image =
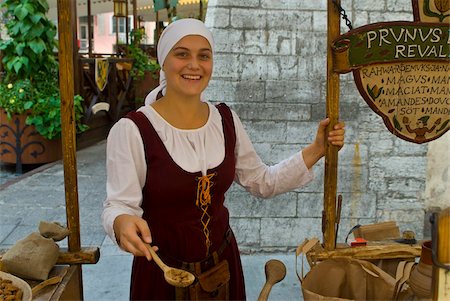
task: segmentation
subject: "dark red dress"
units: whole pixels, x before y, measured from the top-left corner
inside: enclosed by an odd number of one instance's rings
[[[143,189],[143,218],[148,222],[152,235],[153,245],[160,247],[158,253],[166,264],[179,268],[179,262],[197,262],[205,258],[206,254],[205,237],[201,220],[203,211],[196,205],[198,177],[202,176],[201,172],[191,173],[184,170],[175,163],[167,151],[163,143],[150,122],[143,113],[134,112],[126,115],[137,124],[143,140],[147,166],[147,174],[146,183]],[[227,209],[224,205],[224,195],[232,183],[235,175],[235,158],[234,153],[236,138],[233,120],[230,109],[225,104],[221,104],[217,106],[221,115],[225,142],[225,157],[221,164],[206,173],[215,175],[210,179],[213,183],[211,190],[211,203],[208,208],[208,212],[211,217],[209,224],[211,246],[210,251],[216,251],[222,243],[229,225],[229,214]],[[145,257],[134,257],[132,270],[130,299],[135,300],[175,300],[175,288],[165,282],[162,270],[152,261],[148,262]],[[235,239],[232,236],[232,240],[220,256],[220,260],[224,259],[228,261],[230,269],[230,300],[245,300],[245,291],[243,275],[239,252]]]

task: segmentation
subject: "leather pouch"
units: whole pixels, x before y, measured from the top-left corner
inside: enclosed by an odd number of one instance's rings
[[[212,268],[201,274],[197,276],[197,281],[189,287],[189,294],[190,300],[229,300],[229,287],[230,275],[228,263],[225,259]]]

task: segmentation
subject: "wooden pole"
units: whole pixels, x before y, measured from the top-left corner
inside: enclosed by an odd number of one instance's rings
[[[136,0],[132,0],[133,12],[133,24],[134,30],[140,30],[139,25],[137,11],[137,5]]]
[[[91,0],[88,0],[87,3],[87,9],[88,21],[87,19],[88,27],[88,57],[92,57],[92,41],[91,37],[93,37],[92,28],[92,22],[91,17],[92,19],[91,4]]]
[[[129,27],[130,27],[128,15],[128,0],[127,0],[125,5],[126,9],[125,7],[126,12],[125,17],[125,28],[126,26],[125,30],[126,34],[125,33],[126,37],[126,45],[129,45]]]
[[[437,238],[437,240],[432,243],[438,245],[433,249],[437,251],[437,263],[444,265],[439,267],[440,266],[433,265],[432,290],[432,300],[446,301],[450,300],[450,284],[448,280],[450,272],[443,267],[450,267],[450,206],[439,213],[432,227],[435,227],[436,235],[433,239]]]
[[[74,3],[77,1],[65,0],[58,0],[57,4],[58,12],[59,54],[59,75],[60,85],[61,109],[62,146],[65,190],[66,210],[67,225],[70,232],[68,239],[68,248],[70,252],[76,252],[81,250],[78,196],[76,153],[76,140],[74,107],[74,35],[76,32],[76,24],[74,16]],[[76,267],[75,283],[77,284],[76,289],[71,295],[78,300],[83,300],[82,278],[81,265]]]
[[[335,249],[336,227],[336,205],[337,183],[338,148],[328,143],[326,147],[325,156],[324,194],[324,211],[322,224],[323,224],[323,242],[325,250],[331,250]],[[339,12],[332,0],[328,0],[327,14],[328,16],[327,43],[327,85],[326,108],[326,113],[331,122],[327,130],[327,136],[329,130],[338,122],[339,118],[339,74],[333,72],[333,65],[334,63],[331,46],[333,41],[340,35],[340,19]],[[335,0],[339,4],[341,0]]]

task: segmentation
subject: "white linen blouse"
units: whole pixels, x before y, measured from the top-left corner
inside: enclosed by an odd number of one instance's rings
[[[103,204],[102,222],[105,230],[112,240],[116,242],[113,227],[113,223],[116,217],[122,214],[135,215],[141,217],[143,213],[141,206],[142,200],[142,189],[145,184],[147,170],[143,142],[138,128],[134,122],[127,118],[122,118],[111,129],[107,139],[107,182],[106,186],[107,196]],[[210,114],[205,125],[199,128],[186,130],[176,128],[170,124],[150,106],[142,106],[138,111],[143,112],[152,124],[174,162],[187,172],[201,172],[206,175],[207,170],[216,167],[223,161],[225,154],[224,136],[221,115],[215,106],[208,102]],[[235,182],[242,186],[253,195],[264,198],[268,198],[304,186],[314,178],[313,172],[306,167],[301,151],[273,166],[268,166],[264,164],[256,152],[237,114],[232,111],[236,135],[236,144],[235,148],[236,166]]]

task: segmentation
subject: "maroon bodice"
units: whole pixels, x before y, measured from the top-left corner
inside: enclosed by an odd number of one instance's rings
[[[225,105],[220,103],[217,107],[222,117],[222,122],[225,141],[225,156],[223,161],[216,167],[207,171],[210,176],[210,190],[211,202],[207,208],[207,214],[210,218],[209,222],[197,202],[199,181],[202,176],[201,172],[192,173],[184,170],[174,162],[151,123],[142,112],[132,112],[126,116],[133,120],[139,128],[144,145],[147,167],[146,181],[143,190],[143,217],[147,222],[150,228],[154,245],[159,247],[159,253],[162,258],[178,261],[191,262],[199,261],[207,257],[206,232],[211,242],[210,252],[217,250],[223,241],[225,233],[229,226],[229,214],[227,209],[224,205],[224,195],[234,180],[235,172],[235,161],[234,150],[236,142],[236,138],[233,120],[230,109]],[[132,288],[132,295],[133,299],[145,298],[150,299],[170,299],[169,295],[151,295],[154,297],[137,292],[144,289],[139,279],[143,277],[142,273],[150,274],[155,268],[160,279],[162,274],[153,262],[148,263],[144,257],[135,258],[133,265]],[[243,274],[240,270],[239,254],[234,254],[238,261],[236,265],[238,276]],[[148,279],[147,286],[155,282],[154,275]],[[236,253],[237,245],[234,252],[225,252],[231,254]],[[162,288],[157,286],[152,290]]]

